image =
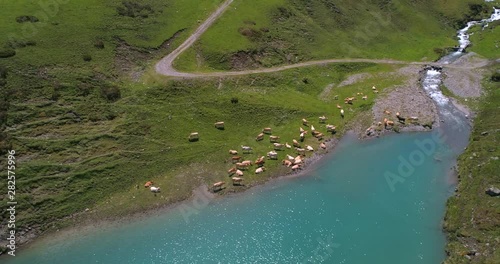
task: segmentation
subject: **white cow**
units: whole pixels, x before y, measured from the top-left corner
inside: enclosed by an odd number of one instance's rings
[[[161,191],[160,188],[161,187],[157,187],[151,186],[150,189],[151,192],[155,193],[159,193]]]

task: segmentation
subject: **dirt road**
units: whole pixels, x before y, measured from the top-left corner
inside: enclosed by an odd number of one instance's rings
[[[294,64],[275,67],[240,71],[216,72],[205,73],[189,72],[180,72],[173,68],[173,63],[176,58],[198,40],[201,35],[220,17],[233,1],[234,0],[227,0],[205,21],[201,24],[191,36],[172,52],[158,62],[155,67],[157,73],[167,76],[186,78],[213,77],[221,77],[276,72],[296,68],[333,63],[343,63],[362,62],[382,64],[418,65],[430,65],[451,68],[471,69],[485,66],[487,65],[477,65],[470,67],[462,66],[458,65],[442,64],[434,62],[425,61],[417,62],[412,62],[384,59],[334,59],[311,61]]]

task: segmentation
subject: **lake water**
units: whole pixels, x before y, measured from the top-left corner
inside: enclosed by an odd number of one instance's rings
[[[439,131],[425,133],[396,134],[373,140],[361,142],[349,136],[344,138],[335,151],[322,161],[316,170],[302,177],[279,180],[235,196],[212,200],[208,206],[200,208],[199,213],[186,217],[185,212],[175,208],[162,215],[89,234],[42,245],[16,252],[18,256],[8,259],[10,263],[72,263],[76,264],[99,263],[281,263],[427,263],[440,263],[444,258],[445,237],[442,232],[441,223],[445,209],[445,202],[454,189],[449,172],[456,155],[443,140],[434,140]]]

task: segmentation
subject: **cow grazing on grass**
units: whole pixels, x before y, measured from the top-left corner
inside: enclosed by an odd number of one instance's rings
[[[265,163],[265,158],[266,157],[262,156],[258,158],[255,162],[256,165],[261,166]]]
[[[314,148],[309,145],[306,146],[307,151],[314,151]]]
[[[336,127],[333,125],[326,125],[327,132],[334,133],[336,132]]]
[[[314,135],[315,129],[313,125],[312,124],[311,126],[311,130]]]
[[[293,165],[292,168],[293,171],[299,170],[301,167],[301,165],[299,164],[295,164],[297,165]]]
[[[235,163],[240,161],[242,157],[238,156],[235,156],[231,157],[232,164],[233,163]]]
[[[303,133],[306,131],[301,127],[299,127],[299,133]]]
[[[301,164],[302,164],[303,160],[301,155],[298,155],[298,156],[294,158],[293,163],[294,165]]]
[[[384,114],[389,115],[391,114],[391,112],[387,110],[384,110]]]
[[[273,143],[274,150],[283,150],[284,146],[284,144],[277,143]]]
[[[270,136],[270,142],[273,143],[279,142],[280,138],[279,136]]]
[[[362,97],[362,100],[367,100],[368,96],[366,95]]]
[[[324,135],[323,133],[319,133],[319,132],[315,134],[314,137],[320,140],[323,139]]]
[[[295,148],[298,154],[303,155],[305,155],[305,152],[306,150],[302,148]]]
[[[321,142],[319,146],[321,147],[319,148],[326,149],[327,148],[326,144],[322,142],[322,144]]]
[[[261,131],[265,134],[272,134],[272,129],[268,127],[266,128],[265,128]]]
[[[241,177],[242,175],[243,177],[243,172],[240,170],[236,170],[236,172],[235,172],[237,176]]]
[[[248,153],[252,152],[253,149],[251,147],[247,146],[241,145],[241,147],[244,153]]]
[[[249,166],[253,165],[251,160],[247,160],[240,162],[243,164],[248,164],[248,166]]]
[[[320,116],[319,119],[319,123],[325,123],[328,118],[324,116]]]
[[[302,123],[304,126],[308,126],[309,124],[309,123],[306,119],[302,119]]]
[[[354,100],[357,98],[354,97],[346,97],[348,98],[344,98],[346,99],[344,100],[346,104],[351,104],[352,105]]]
[[[223,186],[226,183],[223,181],[215,183],[212,186],[213,192],[216,192],[222,190]]]
[[[227,171],[229,176],[234,175],[232,174],[236,173],[237,169],[238,168],[234,167],[232,168]]]
[[[199,139],[199,134],[198,132],[194,132],[190,134],[188,138],[189,141],[191,142],[198,141]]]
[[[272,160],[277,160],[278,156],[278,153],[274,151],[271,151],[267,153],[267,157]]]
[[[256,136],[256,141],[260,141],[264,139],[264,133],[259,133],[261,134],[258,134],[257,138]]]
[[[303,142],[305,138],[305,133],[301,133],[300,135],[300,139],[302,143]]]
[[[261,168],[257,168],[255,171],[255,174],[260,174],[264,172],[265,171],[265,167],[259,167]]]
[[[151,186],[150,189],[151,192],[155,193],[159,193],[161,191],[160,187]]]
[[[292,161],[288,160],[284,160],[283,159],[282,164],[288,167],[292,166],[293,165]]]
[[[296,159],[292,156],[287,154],[287,159],[291,161],[294,161]]]
[[[222,130],[223,130],[225,129],[224,124],[224,122],[217,122],[213,125],[215,125],[215,128]]]
[[[153,182],[151,181],[149,181],[145,183],[144,187],[147,188],[151,187],[153,184]]]
[[[250,165],[251,164],[245,163],[236,163],[236,168],[239,170],[246,170]]]
[[[234,150],[229,150],[229,154],[233,155],[237,155],[238,153],[238,151]]]
[[[242,185],[243,178],[239,177],[232,177],[232,182],[234,186],[239,185],[237,186]]]
[[[343,109],[341,109],[340,112],[342,118],[344,118],[344,114],[345,114]]]
[[[337,106],[337,108],[340,109],[342,109],[342,105],[341,107],[338,103]]]
[[[292,143],[293,141],[293,146],[296,147],[300,147],[300,145],[297,140],[293,139]]]
[[[287,144],[289,143],[287,142],[286,141],[285,146],[287,149],[291,149],[291,145]]]

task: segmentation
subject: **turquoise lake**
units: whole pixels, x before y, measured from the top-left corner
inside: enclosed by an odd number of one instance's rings
[[[163,214],[142,220],[54,242],[40,243],[36,246],[25,250],[19,250],[16,257],[7,257],[8,263],[44,264],[65,263],[83,264],[90,263],[116,264],[121,263],[381,263],[385,264],[440,263],[444,258],[445,236],[442,231],[442,220],[444,216],[446,199],[452,194],[454,187],[450,172],[457,155],[446,142],[435,141],[433,138],[439,131],[425,133],[395,134],[368,141],[360,141],[348,136],[343,139],[334,151],[316,165],[316,169],[300,177],[277,180],[235,196],[214,199],[206,206],[198,206],[197,213],[188,216],[180,208],[194,207],[192,201],[186,202],[184,207],[174,208]],[[402,159],[412,164],[413,171],[403,166],[402,175],[397,169],[403,165]],[[417,142],[435,142],[434,146],[427,144],[427,151],[422,151]]]

